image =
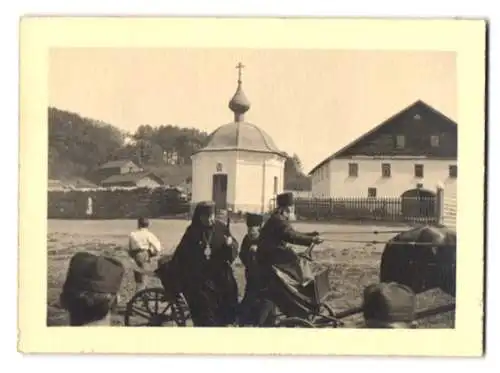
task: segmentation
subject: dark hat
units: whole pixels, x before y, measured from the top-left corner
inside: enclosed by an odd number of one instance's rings
[[[415,293],[408,287],[397,283],[386,283],[372,284],[365,288],[364,292],[363,311],[365,320],[374,320],[382,322],[409,322],[414,321],[415,317],[416,299]]]
[[[249,213],[247,213],[246,216],[246,223],[248,227],[250,227],[261,226],[263,221],[263,216],[259,214]]]
[[[201,201],[203,202],[199,202],[196,207],[196,211],[200,214],[207,215],[211,214],[215,212],[215,203],[212,201]]]
[[[69,267],[64,286],[64,291],[92,291],[98,293],[111,293],[116,294],[119,290],[124,274],[124,268],[120,261],[107,257],[94,255],[87,252],[79,252],[74,255],[70,261]]]
[[[289,192],[284,193],[280,194],[279,194],[276,199],[278,207],[289,207],[293,205],[294,203],[294,198],[293,193]]]

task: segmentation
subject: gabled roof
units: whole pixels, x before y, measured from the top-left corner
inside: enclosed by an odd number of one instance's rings
[[[411,110],[420,109],[427,110],[443,119],[447,124],[456,128],[457,124],[451,119],[432,107],[421,100],[416,101],[402,110],[393,115],[369,131],[357,138],[353,141],[349,143],[321,162],[317,165],[310,171],[308,175],[312,175],[314,172],[325,164],[334,159],[352,147],[358,144],[366,138],[390,123],[395,119],[400,116]]]
[[[131,163],[135,166],[138,167],[135,163],[129,160],[116,160],[114,161],[110,161],[105,163],[99,167],[100,169],[113,168],[123,167],[124,166]]]
[[[100,183],[103,184],[111,184],[132,183],[136,183],[142,179],[148,177],[155,179],[159,184],[163,184],[163,180],[155,174],[151,172],[146,171],[144,172],[137,172],[113,175],[107,178]]]
[[[53,179],[49,179],[48,182],[48,189],[49,191],[54,190],[65,190],[70,188],[64,183],[60,180]]]
[[[96,188],[97,185],[83,178],[79,177],[72,177],[66,178],[56,180],[54,179],[48,179],[48,186],[49,190],[62,189],[69,189],[92,188]]]

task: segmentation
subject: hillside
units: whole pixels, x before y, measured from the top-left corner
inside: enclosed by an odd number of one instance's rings
[[[134,134],[127,134],[113,125],[89,118],[85,118],[78,114],[49,107],[48,112],[49,138],[49,179],[60,179],[85,178],[92,180],[92,175],[96,168],[107,161],[123,159],[131,160],[140,165],[145,169],[154,172],[169,184],[179,184],[191,176],[191,156],[193,152],[206,144],[209,134],[194,128],[189,128],[172,125],[163,125],[155,127],[148,125],[140,125]],[[288,157],[285,166],[285,189],[292,190],[311,190],[311,180],[302,171],[299,157],[295,154]]]

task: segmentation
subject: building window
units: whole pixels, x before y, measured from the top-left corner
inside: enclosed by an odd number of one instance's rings
[[[417,189],[423,189],[423,184],[421,183],[417,183],[416,186]]]
[[[457,165],[450,165],[449,168],[449,177],[452,178],[457,178]]]
[[[375,188],[368,188],[368,197],[373,197],[373,198],[377,196],[377,189]]]
[[[383,163],[382,166],[382,177],[387,178],[391,177],[391,165],[387,163]]]
[[[278,177],[275,176],[274,178],[274,182],[273,189],[275,195],[278,194]]]
[[[439,147],[439,142],[440,138],[439,135],[432,135],[430,139],[431,146],[434,147]]]
[[[358,177],[358,164],[354,163],[349,163],[349,167],[348,171],[349,173],[349,177]]]
[[[396,138],[396,147],[399,149],[401,149],[405,147],[405,136],[403,135],[397,135]]]
[[[414,174],[416,178],[423,178],[424,176],[424,166],[421,164],[416,164],[414,170]]]

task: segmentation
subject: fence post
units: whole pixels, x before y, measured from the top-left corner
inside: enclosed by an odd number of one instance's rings
[[[436,190],[435,215],[437,224],[442,225],[444,221],[443,219],[444,215],[444,188],[442,184],[438,183]]]

